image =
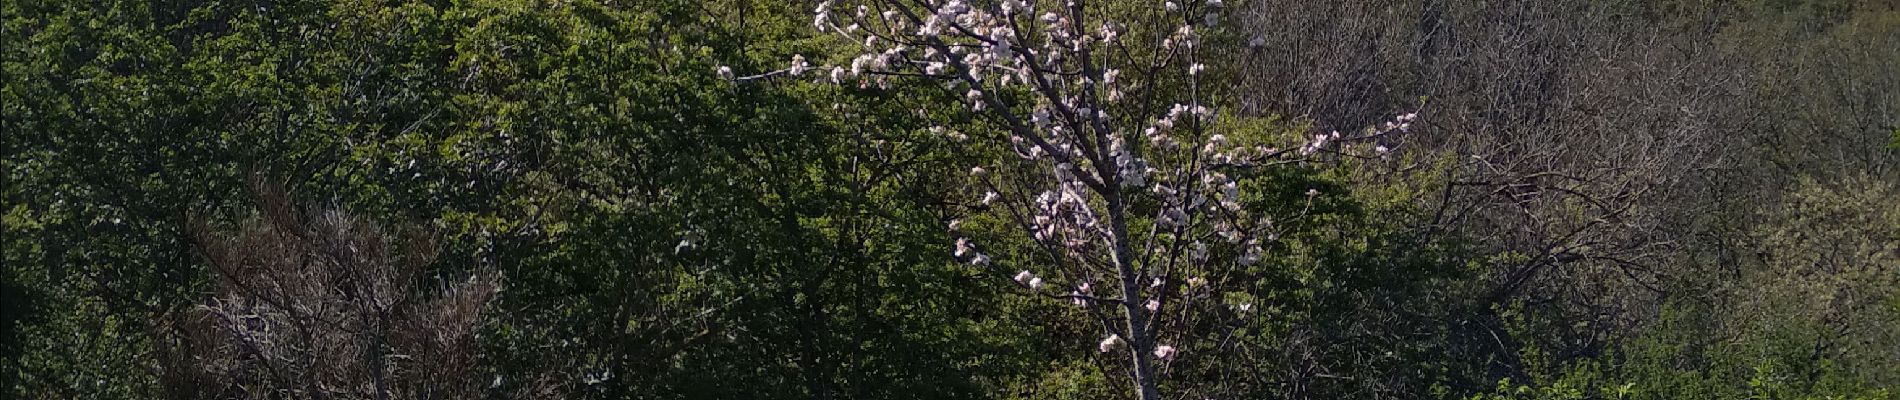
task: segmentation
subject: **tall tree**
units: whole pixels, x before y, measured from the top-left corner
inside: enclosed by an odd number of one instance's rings
[[[1163,368],[1182,354],[1180,343],[1206,333],[1185,329],[1197,318],[1222,318],[1209,307],[1188,307],[1186,300],[1232,269],[1259,262],[1265,245],[1281,234],[1272,219],[1242,205],[1244,195],[1233,174],[1327,157],[1382,157],[1389,149],[1378,142],[1408,128],[1411,114],[1362,132],[1319,134],[1302,143],[1272,143],[1215,128],[1215,101],[1200,82],[1210,74],[1204,42],[1224,10],[1222,0],[1167,2],[1148,8],[1121,9],[1088,1],[1044,2],[1009,0],[991,3],[951,0],[933,4],[895,1],[821,2],[814,11],[813,26],[859,47],[849,66],[814,66],[796,57],[788,68],[744,76],[720,66],[720,74],[742,81],[815,73],[831,83],[885,87],[905,78],[933,81],[940,90],[961,94],[960,106],[983,121],[971,129],[934,128],[976,153],[1004,155],[976,161],[964,182],[964,203],[972,210],[993,211],[994,221],[1029,239],[1029,249],[998,259],[960,220],[950,220],[956,258],[1015,280],[1025,292],[1093,309],[1103,332],[1097,351],[1121,355],[1134,393],[1143,400],[1160,399]]]

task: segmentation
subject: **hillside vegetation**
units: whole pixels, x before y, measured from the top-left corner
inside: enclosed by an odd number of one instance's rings
[[[0,0],[0,170],[0,398],[37,399],[1856,399],[1900,399],[1900,3],[1878,0],[1607,1],[1003,0],[149,0]]]

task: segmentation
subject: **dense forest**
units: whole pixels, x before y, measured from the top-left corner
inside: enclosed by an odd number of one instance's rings
[[[762,0],[0,0],[1,159],[0,399],[1900,399],[1900,2],[1888,0]]]

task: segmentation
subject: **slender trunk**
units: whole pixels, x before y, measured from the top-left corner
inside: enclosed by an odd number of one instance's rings
[[[381,312],[373,311],[362,318],[369,322],[365,334],[370,338],[365,355],[365,362],[370,371],[372,384],[372,395],[374,400],[388,400],[388,392],[386,378],[386,362],[383,348],[386,342],[383,330],[383,320]],[[375,306],[369,306],[373,310]]]
[[[1114,249],[1112,257],[1121,279],[1123,305],[1127,316],[1126,321],[1134,367],[1133,374],[1140,400],[1160,400],[1151,360],[1153,341],[1146,329],[1148,319],[1140,293],[1141,283],[1135,270],[1134,259],[1128,244],[1130,240],[1126,217],[1126,208],[1118,193],[1106,193],[1111,223],[1111,238]]]

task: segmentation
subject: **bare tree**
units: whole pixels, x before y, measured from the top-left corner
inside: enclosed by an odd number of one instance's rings
[[[1876,146],[1900,119],[1900,82],[1891,56],[1898,47],[1888,7],[1865,3],[1846,7],[1874,10],[1861,17],[1814,17],[1802,13],[1800,3],[1602,2],[1573,1],[1497,2],[1463,0],[1322,2],[1267,0],[1250,3],[1237,19],[1252,36],[1238,72],[1246,112],[1310,115],[1321,127],[1354,125],[1379,118],[1375,111],[1429,96],[1411,151],[1446,159],[1444,193],[1423,200],[1441,211],[1420,230],[1475,238],[1487,251],[1515,256],[1490,259],[1482,305],[1543,304],[1591,324],[1555,349],[1561,357],[1581,356],[1605,347],[1607,335],[1652,321],[1666,298],[1704,289],[1715,275],[1736,280],[1743,272],[1748,245],[1741,230],[1758,218],[1752,210],[1777,202],[1793,176],[1863,170],[1893,178],[1898,152]]]
[[[411,399],[471,398],[481,383],[471,378],[476,359],[474,330],[485,305],[498,289],[498,276],[480,272],[455,281],[426,279],[425,270],[436,258],[438,247],[432,235],[412,229],[390,234],[375,224],[336,210],[307,211],[297,208],[283,191],[257,184],[260,206],[258,214],[230,233],[218,232],[202,219],[194,223],[193,236],[216,275],[216,291],[203,304],[160,322],[174,334],[163,344],[163,374],[168,391],[178,398]]]

